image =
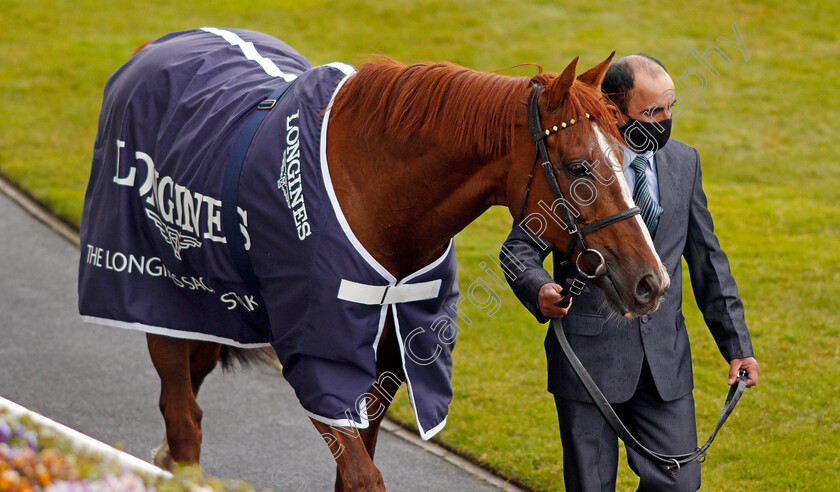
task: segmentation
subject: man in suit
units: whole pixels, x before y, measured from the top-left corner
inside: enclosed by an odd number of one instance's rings
[[[757,384],[758,368],[744,318],[744,311],[727,259],[713,231],[713,223],[702,187],[699,156],[695,149],[670,138],[671,106],[674,100],[674,84],[663,65],[654,58],[641,54],[622,57],[611,64],[602,83],[602,90],[610,99],[609,109],[626,142],[624,174],[659,255],[670,276],[671,286],[657,311],[631,320],[607,315],[602,291],[588,282],[587,289],[567,310],[557,305],[562,299],[561,286],[541,267],[547,253],[524,228],[515,225],[500,255],[514,293],[541,323],[564,315],[564,328],[570,343],[586,368],[629,429],[647,448],[669,454],[692,452],[697,446],[691,356],[682,310],[681,256],[686,260],[696,301],[723,356],[730,363],[728,384],[736,383],[739,368],[748,370],[748,387]],[[568,491],[615,491],[618,455],[617,437],[588,396],[565,357],[551,329],[545,340],[548,368],[548,387],[556,402],[564,454],[564,480]],[[674,475],[628,448],[629,467],[640,477],[639,490],[697,490],[700,485],[700,463],[693,463]],[[558,266],[562,258],[555,256],[557,282],[575,275],[574,267]]]

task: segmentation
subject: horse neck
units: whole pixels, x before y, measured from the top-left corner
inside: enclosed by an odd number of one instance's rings
[[[335,119],[330,121],[328,152],[331,173],[338,200],[353,232],[374,258],[399,279],[426,265],[442,254],[451,238],[493,205],[504,203],[504,185],[510,160],[508,156],[493,159],[467,149],[444,149],[433,138],[413,139],[411,143],[398,143],[360,131],[363,125],[350,121],[353,117],[335,115]]]

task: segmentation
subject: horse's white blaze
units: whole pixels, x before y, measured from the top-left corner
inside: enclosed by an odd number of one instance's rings
[[[606,161],[605,163],[615,174],[621,189],[621,196],[623,199],[625,208],[632,208],[635,204],[632,198],[623,170],[623,166],[612,161],[612,152],[607,152],[610,147],[604,135],[596,125],[594,129],[598,142]],[[654,247],[652,239],[646,226],[640,215],[635,215],[631,220],[636,220],[640,227],[646,243],[656,259],[660,272],[663,278],[667,278],[667,271],[662,263],[660,258]]]
[[[285,73],[276,66],[273,61],[260,55],[253,43],[245,41],[236,34],[230,31],[209,27],[204,27],[203,30],[221,37],[231,45],[239,47],[247,59],[254,61],[259,64],[268,75],[282,78],[288,82],[297,78],[297,76]]]

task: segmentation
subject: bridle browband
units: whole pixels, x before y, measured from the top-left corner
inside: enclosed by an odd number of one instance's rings
[[[533,83],[528,102],[529,131],[536,146],[536,153],[523,197],[520,217],[524,220],[527,201],[537,161],[542,160],[541,166],[553,195],[555,204],[559,205],[562,215],[563,222],[566,226],[571,237],[563,261],[564,265],[572,262],[573,249],[576,245],[580,252],[574,262],[579,277],[584,277],[590,280],[610,275],[603,255],[595,249],[589,248],[585,239],[586,235],[612,224],[634,216],[640,213],[640,209],[635,206],[628,209],[598,220],[581,228],[575,219],[559,186],[555,173],[555,169],[552,164],[545,145],[545,139],[554,133],[570,127],[579,122],[580,118],[562,122],[548,129],[543,129],[541,119],[538,102],[542,88],[541,84]],[[580,266],[580,258],[585,255],[594,255],[599,263],[592,274],[585,272]],[[590,119],[590,114],[586,113],[585,118]]]

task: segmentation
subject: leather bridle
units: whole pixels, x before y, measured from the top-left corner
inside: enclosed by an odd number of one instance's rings
[[[591,280],[609,276],[609,270],[602,254],[598,251],[588,247],[584,236],[612,224],[634,216],[640,213],[640,209],[635,206],[581,227],[576,220],[570,209],[558,183],[554,168],[547,151],[545,141],[547,137],[557,132],[570,127],[579,122],[580,118],[562,122],[548,129],[543,129],[538,102],[542,87],[539,83],[533,83],[528,102],[529,130],[536,147],[536,154],[524,193],[522,203],[522,209],[520,217],[524,220],[526,206],[536,164],[541,159],[541,166],[554,198],[554,204],[559,205],[562,216],[561,218],[571,238],[564,257],[564,264],[572,263],[572,253],[576,245],[580,252],[574,261],[579,277]],[[586,255],[594,256],[598,262],[593,273],[587,273],[580,267],[580,259]],[[585,118],[589,119],[590,115],[586,113]]]
[[[537,161],[542,158],[542,168],[555,199],[561,210],[563,220],[571,237],[562,264],[570,264],[575,245],[580,252],[574,261],[578,278],[568,280],[569,286],[563,293],[569,297],[560,302],[567,307],[572,296],[580,294],[584,288],[584,281],[600,278],[602,282],[613,285],[609,269],[602,254],[596,250],[588,247],[585,239],[586,235],[609,225],[634,216],[640,213],[639,207],[633,207],[580,227],[569,208],[557,181],[555,170],[549,158],[545,143],[547,137],[578,122],[575,118],[546,129],[542,128],[538,102],[542,86],[536,83],[531,88],[528,104],[529,128],[537,150],[522,202],[521,220],[524,220],[527,200]],[[554,318],[551,325],[564,353],[588,394],[608,423],[627,446],[653,462],[665,467],[674,474],[678,473],[683,466],[694,461],[704,461],[708,449],[722,426],[734,409],[746,387],[747,371],[740,369],[737,383],[732,385],[714,430],[704,445],[688,453],[676,454],[666,454],[653,451],[641,444],[627,429],[574,352],[563,331],[562,318]],[[592,274],[585,272],[580,265],[581,257],[588,254],[597,256],[598,264]],[[588,112],[585,117],[590,118]]]

